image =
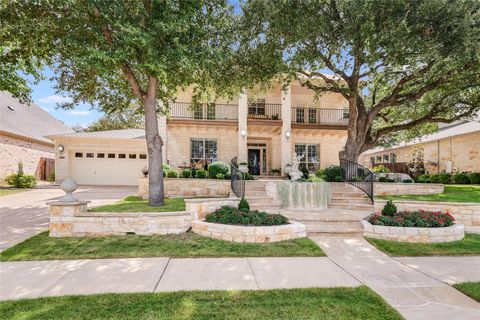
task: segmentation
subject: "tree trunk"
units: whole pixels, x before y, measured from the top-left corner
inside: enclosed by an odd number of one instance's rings
[[[148,150],[149,186],[149,205],[154,206],[159,206],[164,205],[164,192],[163,169],[162,153],[163,141],[159,134],[158,127],[158,122],[156,110],[157,104],[155,95],[152,97],[148,97],[144,100],[145,120],[146,141]]]
[[[368,132],[368,125],[369,127],[367,111],[362,106],[358,107],[358,103],[359,103],[356,99],[352,99],[349,103],[349,122],[347,132],[348,134],[346,143],[343,150],[339,151],[339,158],[348,160],[353,162],[358,163],[358,158],[363,151],[364,151],[367,144]]]

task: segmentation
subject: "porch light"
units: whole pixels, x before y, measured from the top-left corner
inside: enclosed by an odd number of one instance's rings
[[[57,148],[60,153],[62,153],[64,151],[64,147],[61,143],[60,146],[59,144]]]
[[[288,130],[285,134],[287,140],[289,140],[291,135],[291,132],[289,131]]]
[[[247,131],[244,129],[242,129],[240,133],[243,138],[245,138],[247,134]]]

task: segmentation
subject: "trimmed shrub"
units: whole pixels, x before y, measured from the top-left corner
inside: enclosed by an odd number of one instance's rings
[[[440,183],[440,175],[438,174],[431,174],[430,177],[430,182],[433,183]]]
[[[404,183],[411,183],[415,182],[411,179],[405,179],[401,181]]]
[[[325,170],[323,169],[318,169],[315,173],[316,176],[323,179],[325,178]]]
[[[219,173],[216,175],[216,179],[221,179],[221,180],[225,179],[225,175],[221,173]]]
[[[381,176],[383,177],[379,177],[378,181],[381,182],[387,182],[387,177]]]
[[[457,173],[453,175],[452,180],[457,184],[470,184],[470,180],[467,174],[463,173]]]
[[[227,163],[219,161],[215,161],[217,162],[212,162],[208,167],[208,176],[211,177],[215,177],[220,173],[224,175],[228,173],[229,171],[229,166]]]
[[[390,178],[389,179],[388,177],[386,182],[392,183],[396,181],[395,180]]]
[[[165,173],[166,174],[173,169],[171,167],[169,164],[165,164],[164,162],[163,166],[163,170]]]
[[[48,181],[52,183],[56,182],[55,181],[55,172],[56,171],[52,170],[47,178],[47,182]]]
[[[308,178],[310,174],[309,170],[305,167],[303,167],[299,170],[303,173],[303,178],[305,179],[309,179]]]
[[[245,174],[244,172],[244,176],[245,180],[252,180],[254,179],[252,175],[250,173],[246,172]]]
[[[231,173],[230,172],[224,175],[224,179],[230,180],[231,178]]]
[[[198,178],[203,179],[207,178],[207,171],[202,169],[198,169],[197,171],[196,169],[196,173],[195,177]]]
[[[238,209],[243,212],[247,212],[250,211],[250,207],[248,201],[244,198],[242,198],[239,203],[238,205]]]
[[[430,183],[431,181],[431,175],[429,174],[423,174],[425,175],[421,175],[417,177],[417,182],[422,183]]]
[[[443,184],[447,184],[451,183],[452,179],[452,175],[449,173],[442,173],[438,174],[438,179],[439,183]]]
[[[5,180],[9,185],[14,187],[17,188],[33,188],[36,184],[36,180],[35,176],[29,175],[25,175],[23,169],[23,163],[19,161],[18,166],[17,173],[12,174],[6,177]]]
[[[182,178],[191,178],[192,176],[192,171],[189,169],[186,169],[182,170],[180,174]]]
[[[228,224],[241,225],[266,226],[281,225],[288,224],[288,220],[285,216],[278,214],[269,214],[265,212],[256,210],[252,211],[242,211],[237,208],[228,206],[224,206],[206,215],[205,220],[206,222],[215,223]]]
[[[376,225],[400,227],[413,227],[428,228],[447,227],[453,225],[455,220],[448,212],[444,213],[440,212],[419,210],[417,211],[405,211],[399,212],[394,215],[390,216],[381,215],[377,213],[370,216],[367,219],[371,224]]]
[[[382,215],[387,216],[392,216],[397,212],[397,208],[394,204],[392,200],[388,200],[383,209],[382,210]]]
[[[196,173],[197,169],[193,168],[191,170],[192,178],[195,178],[196,177]]]
[[[177,178],[179,177],[179,173],[177,171],[173,170],[167,172],[167,177],[170,178]]]
[[[471,184],[480,184],[480,173],[476,172],[472,173],[469,173],[468,176],[470,180]]]
[[[342,167],[332,165],[324,169],[325,175],[325,177],[326,181],[331,182],[338,182],[343,181],[344,175],[345,177],[344,170]]]
[[[388,173],[391,171],[388,168],[383,165],[380,165],[376,166],[371,170],[375,173]]]

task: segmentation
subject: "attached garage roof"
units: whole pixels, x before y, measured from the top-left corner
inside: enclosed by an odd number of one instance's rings
[[[81,138],[118,139],[145,139],[145,129],[122,129],[120,130],[99,131],[91,132],[85,132],[71,133],[55,135],[48,135],[47,137],[51,139],[60,138],[62,137]]]
[[[51,143],[51,141],[45,137],[46,135],[72,133],[74,131],[62,122],[54,117],[37,105],[33,103],[29,105],[23,104],[9,93],[5,91],[0,91],[0,130],[9,133],[45,142]]]

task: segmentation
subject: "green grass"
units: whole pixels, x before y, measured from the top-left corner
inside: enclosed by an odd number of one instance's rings
[[[148,200],[142,200],[136,196],[130,196],[113,204],[110,204],[92,208],[88,211],[95,212],[162,212],[185,211],[185,203],[183,198],[166,198],[163,206],[148,206]]]
[[[0,196],[5,196],[17,193],[28,191],[32,190],[30,189],[0,189]]]
[[[465,282],[467,283],[463,283],[455,284],[454,287],[465,294],[469,296],[473,299],[479,302],[480,302],[480,282]]]
[[[370,238],[365,238],[378,249],[392,256],[450,256],[473,255],[480,255],[480,234],[465,234],[465,238],[462,240],[443,243],[414,243],[390,241]]]
[[[86,259],[132,257],[173,257],[177,258],[194,257],[273,257],[302,256],[325,256],[323,252],[314,242],[307,238],[303,238],[266,244],[240,243],[227,242],[197,235],[190,232],[176,235],[152,236],[144,236],[134,235],[98,237],[64,238],[52,238],[48,236],[48,232],[43,232],[24,241],[0,253],[0,261],[43,260]]]
[[[423,195],[402,195],[382,196],[376,197],[377,199],[396,200],[405,200],[426,201],[449,202],[475,202],[480,203],[480,185],[445,185],[444,193],[439,194]]]
[[[111,294],[80,296],[51,297],[26,300],[17,300],[0,302],[0,313],[4,319],[142,319],[201,319],[205,320],[226,319],[384,319],[403,319],[398,313],[377,295],[365,286],[353,288],[323,288],[256,291],[205,291],[157,293]]]

